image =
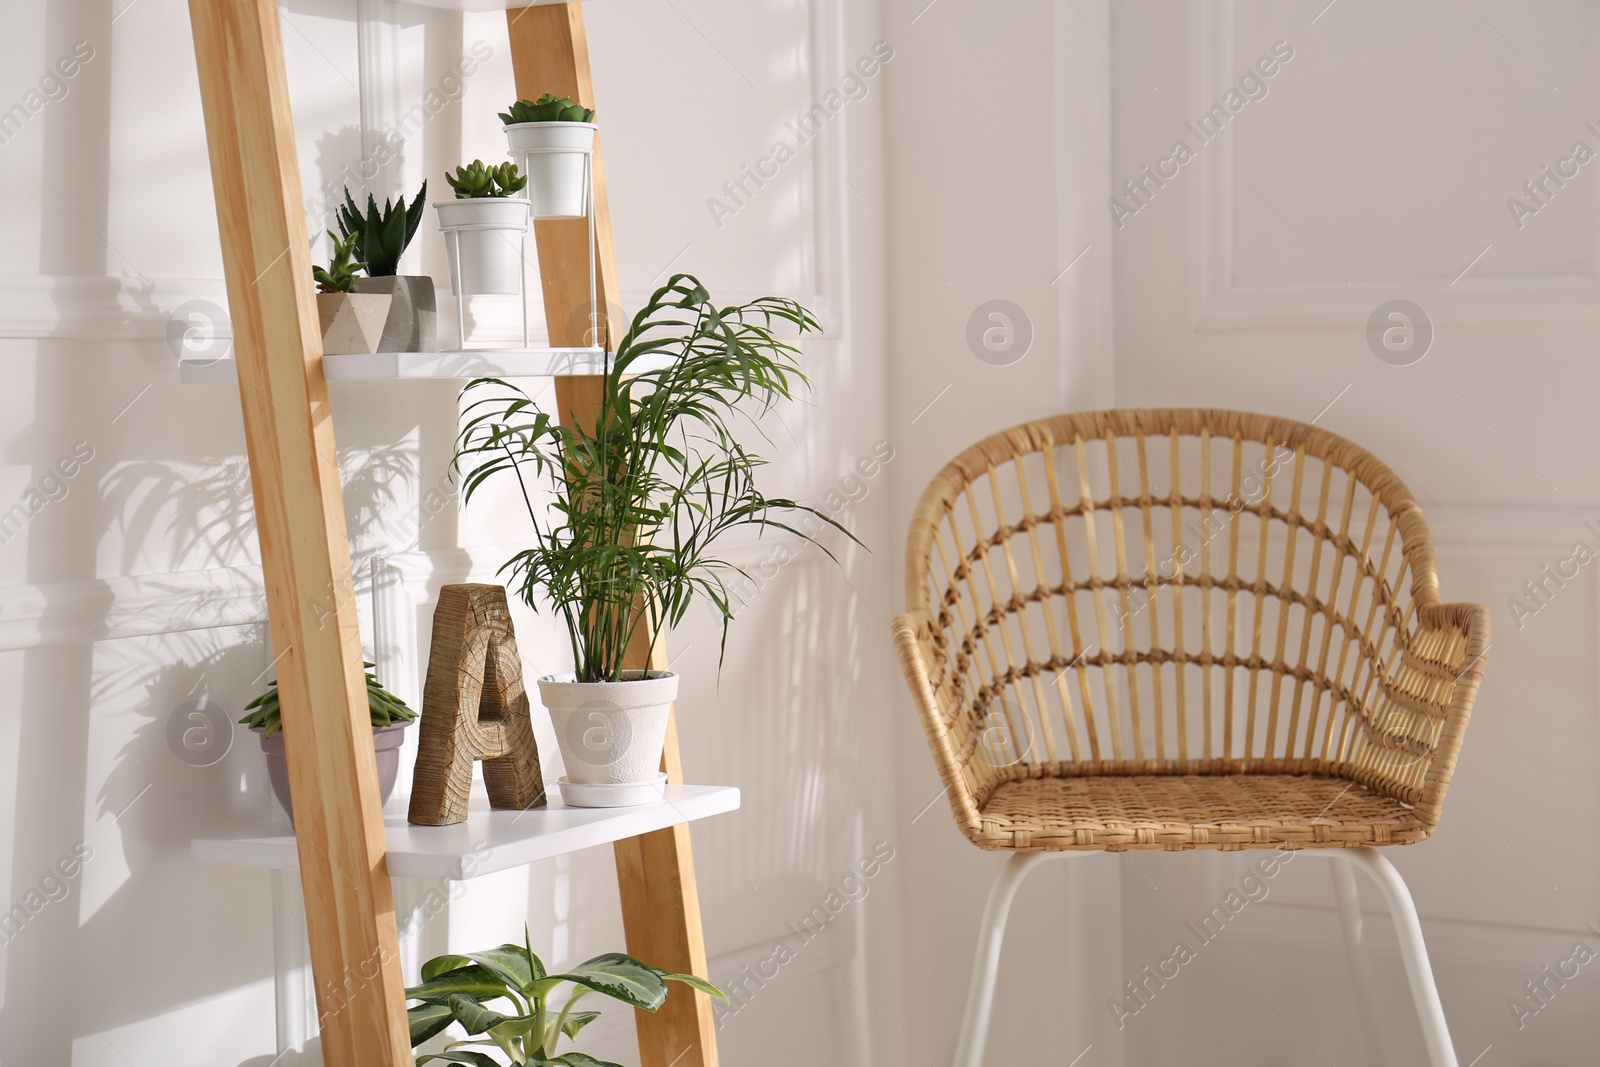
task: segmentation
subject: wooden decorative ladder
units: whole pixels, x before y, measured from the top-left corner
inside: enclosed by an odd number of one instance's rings
[[[326,1063],[331,1067],[398,1067],[412,1063],[384,823],[379,800],[346,529],[303,216],[303,203],[276,0],[190,0],[272,637],[290,767],[298,857]],[[707,975],[688,824],[680,823],[614,842],[628,952],[667,970]],[[581,4],[559,3],[506,11],[517,92],[530,99],[549,91],[595,105]],[[591,322],[587,221],[536,221],[535,232],[551,347],[586,345]],[[714,1067],[717,1061],[711,1005],[704,995],[683,990],[655,1014],[637,1012],[642,1067]],[[599,149],[593,157],[599,310],[613,306],[619,291]],[[599,377],[558,377],[556,391],[562,421],[593,419],[598,409]],[[661,643],[644,634],[632,651],[630,666],[665,666]],[[669,728],[664,768],[674,784],[682,781],[675,725]]]

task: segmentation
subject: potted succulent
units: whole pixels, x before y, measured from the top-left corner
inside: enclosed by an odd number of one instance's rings
[[[513,196],[528,184],[512,162],[490,167],[477,159],[446,178],[455,191],[456,200],[436,203],[441,231],[445,233],[453,291],[459,295],[516,294],[522,291],[523,238],[529,226],[529,207],[527,201]]]
[[[355,282],[364,264],[353,259],[353,238],[341,238],[328,231],[333,250],[328,267],[313,266],[313,275],[318,291],[317,304],[324,354],[368,353],[377,351],[392,298],[386,294],[357,292]]]
[[[356,291],[366,293],[387,293],[393,296],[378,352],[436,351],[436,299],[432,277],[424,275],[397,275],[400,258],[414,236],[422,216],[427,186],[426,180],[409,206],[403,196],[379,209],[370,192],[364,214],[346,190],[344,204],[336,214],[342,236],[353,239],[355,256],[364,262],[367,277],[356,279]]]
[[[722,536],[739,528],[776,529],[812,540],[790,522],[803,515],[843,531],[828,515],[790,500],[763,496],[754,475],[764,461],[736,441],[732,425],[741,415],[763,412],[809,383],[794,361],[799,349],[776,334],[778,328],[818,329],[812,314],[793,301],[768,296],[741,306],[717,308],[696,278],[677,274],[637,313],[602,379],[595,422],[564,427],[518,389],[494,378],[471,381],[456,457],[467,499],[495,475],[549,477],[555,492],[548,514],[523,495],[532,527],[532,544],[504,564],[517,594],[536,611],[545,597],[559,614],[570,643],[575,671],[538,679],[541,697],[552,717],[567,773],[559,782],[566,802],[586,807],[639,803],[661,794],[660,754],[678,678],[671,672],[624,670],[628,648],[644,627],[654,634],[681,623],[691,603],[700,598],[721,616],[724,645],[735,606],[724,580],[744,572],[715,553]]]
[[[506,944],[483,952],[435,957],[421,966],[421,984],[407,989],[409,1029],[413,1049],[459,1022],[468,1039],[451,1042],[442,1052],[417,1056],[418,1067],[434,1062],[500,1067],[500,1062],[481,1049],[491,1049],[503,1054],[513,1067],[621,1067],[578,1051],[557,1052],[561,1038],[575,1039],[583,1028],[600,1016],[598,1011],[573,1011],[579,1001],[593,992],[653,1013],[668,999],[670,981],[727,1001],[727,995],[712,983],[693,975],[669,973],[618,952],[592,958],[571,972],[551,975],[531,949],[525,928],[525,945]],[[552,1003],[553,995],[564,986],[570,989],[559,1005]]]
[[[366,685],[379,773],[380,802],[386,802],[394,790],[398,773],[404,730],[418,714],[397,697],[382,688],[372,671],[374,664],[366,663]],[[273,679],[267,690],[246,705],[246,713],[239,721],[257,733],[267,760],[270,780],[278,802],[289,817],[293,816],[277,682]]]
[[[596,139],[595,111],[566,98],[547,93],[536,101],[518,100],[500,115],[508,138],[509,154],[529,180],[527,196],[534,218],[576,218],[587,214],[588,170]]]

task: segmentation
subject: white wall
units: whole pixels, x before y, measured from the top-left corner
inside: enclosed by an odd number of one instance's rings
[[[269,1063],[275,1056],[273,882],[265,872],[200,867],[187,858],[190,839],[266,820],[265,768],[247,733],[214,766],[188,766],[168,748],[168,721],[188,702],[203,699],[236,717],[269,662],[237,397],[227,386],[181,386],[166,335],[172,313],[192,301],[225,303],[190,35],[184,5],[139,0],[114,6],[26,5],[8,13],[0,102],[22,101],[55,61],[84,40],[94,56],[0,147],[0,345],[6,442],[0,457],[0,498],[8,508],[81,440],[93,454],[0,552],[0,811],[0,903],[21,902],[80,840],[93,857],[0,953],[0,1064]],[[694,271],[725,301],[769,292],[799,297],[821,315],[829,334],[805,349],[816,393],[767,421],[768,490],[825,503],[876,552],[842,551],[843,573],[811,552],[780,568],[739,613],[719,680],[715,628],[703,613],[670,641],[686,680],[679,716],[689,776],[743,787],[745,811],[697,827],[694,836],[713,977],[755,991],[721,1031],[726,1062],[747,1062],[778,1046],[832,1062],[895,1062],[876,1010],[899,1013],[893,861],[836,922],[762,989],[743,977],[882,840],[898,843],[888,715],[892,664],[880,653],[889,601],[888,467],[862,479],[855,465],[885,439],[884,273],[879,231],[850,189],[881,200],[881,76],[875,76],[762,188],[720,221],[707,202],[758,160],[880,40],[874,8],[840,1],[608,0],[588,12],[624,298],[631,307],[672,269]],[[448,165],[504,152],[494,113],[513,97],[503,18],[362,0],[370,36],[360,43],[357,2],[293,2],[285,11],[285,37],[307,199],[375,149],[377,132],[421,102],[430,116],[374,181],[380,199],[427,179],[438,197]],[[380,659],[400,694],[417,697],[434,592],[445,582],[489,578],[523,530],[501,499],[433,514],[424,498],[442,480],[455,428],[455,387],[448,383],[338,384],[332,395],[369,646],[368,565],[385,557]],[[408,943],[412,954],[516,938],[525,920],[540,951],[562,964],[622,945],[611,856],[600,850],[482,880]],[[529,673],[564,669],[564,650],[547,617],[519,613],[520,645]],[[406,265],[443,281],[442,247],[429,211]],[[617,1011],[594,1051],[631,1061],[631,1013]],[[504,336],[515,320],[486,301],[472,310],[483,337]],[[773,558],[772,543],[736,545],[736,559],[758,569]],[[541,724],[546,781],[561,773],[553,742]],[[447,72],[465,55],[479,61],[459,91]],[[311,233],[332,222],[312,207]]]
[[[967,444],[1018,422],[1066,410],[1108,407],[1112,401],[1111,232],[1101,204],[1108,193],[1112,53],[1090,25],[1107,26],[1107,4],[1032,1],[1003,4],[912,0],[885,5],[884,24],[901,57],[890,90],[888,237],[892,318],[889,424],[906,457],[893,486],[897,564],[909,515],[929,478]],[[1042,868],[1020,891],[999,990],[989,1062],[1067,1063],[1094,1045],[1082,1063],[1120,1064],[1122,1039],[1098,1005],[1120,984],[1120,865],[1112,856],[1093,856]],[[909,1011],[906,1032],[933,1064],[950,1063],[984,898],[1004,857],[977,852],[957,831],[903,685],[895,697],[901,773],[898,806],[914,849],[905,869]],[[986,318],[995,299],[1015,305],[1011,349],[993,352],[969,345],[969,328],[1005,330],[1006,322]],[[894,610],[905,604],[904,585],[896,576]],[[1032,346],[1022,351],[1023,319],[1032,333]]]
[[[1599,891],[1594,574],[1578,576],[1520,629],[1507,604],[1542,567],[1568,555],[1600,507],[1594,464],[1596,194],[1593,175],[1579,174],[1519,229],[1505,201],[1582,138],[1593,148],[1599,14],[1594,3],[1336,4],[1217,0],[1189,5],[1118,3],[1109,33],[1127,59],[1113,64],[1114,184],[1167,154],[1193,121],[1279,40],[1294,50],[1255,99],[1116,232],[1117,401],[1125,406],[1205,405],[1265,411],[1319,423],[1364,445],[1392,465],[1424,504],[1437,541],[1444,598],[1488,603],[1494,614],[1494,648],[1441,827],[1433,840],[1392,856],[1415,891],[1462,1063],[1493,1046],[1483,1064],[1579,1063],[1591,1060],[1600,985],[1586,970],[1520,1031],[1507,1001],[1587,938]],[[1238,1064],[1365,1063],[1324,865],[1303,863],[1127,1026],[1129,1062],[1169,1062],[1206,1043],[1228,1043]],[[1125,879],[1127,969],[1166,955],[1184,922],[1208,910],[1237,867],[1228,857],[1154,856],[1136,860],[1151,880]],[[1420,304],[1436,329],[1431,351],[1413,366],[1388,365],[1367,347],[1365,324],[1378,305],[1398,297]],[[1393,949],[1380,953],[1393,1062],[1420,1062],[1420,1040]],[[1260,1000],[1245,979],[1260,985],[1309,1042]],[[1240,1018],[1259,1024],[1260,1037],[1236,1041]],[[1387,938],[1387,920],[1376,911],[1370,927]]]

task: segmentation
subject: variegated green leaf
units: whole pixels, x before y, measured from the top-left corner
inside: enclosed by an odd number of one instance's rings
[[[549,1062],[553,1064],[560,1064],[566,1067],[622,1067],[622,1065],[609,1061],[600,1060],[581,1052],[568,1052],[554,1058]]]
[[[728,995],[717,986],[692,974],[681,974],[669,973],[661,975],[664,980],[680,982],[709,995],[728,1001]]]
[[[408,1009],[408,1018],[411,1044],[414,1048],[444,1030],[454,1021],[454,1015],[447,1005],[429,1002],[413,1006]]]
[[[476,1036],[507,1020],[507,1016],[486,1008],[475,1000],[466,996],[457,994],[449,997],[448,1005],[455,1018],[460,1021],[468,1034]]]
[[[405,991],[407,998],[446,1002],[453,994],[462,994],[481,1000],[491,1000],[508,994],[507,983],[497,975],[475,963],[467,967],[450,971]]]
[[[539,989],[548,990],[561,981],[571,982],[648,1011],[657,1011],[666,998],[667,988],[656,970],[624,954],[611,953],[592,958],[574,971],[552,976],[537,985]]]

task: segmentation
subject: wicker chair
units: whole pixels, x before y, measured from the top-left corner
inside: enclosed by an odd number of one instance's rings
[[[989,895],[956,1064],[980,1065],[1006,918],[1019,882],[1045,857],[1076,851],[1308,848],[1334,859],[1335,887],[1370,1047],[1378,1048],[1353,869],[1372,874],[1390,906],[1433,1067],[1456,1064],[1411,897],[1398,873],[1375,848],[1421,841],[1437,826],[1489,646],[1489,612],[1478,604],[1440,604],[1432,544],[1421,511],[1402,481],[1370,454],[1337,435],[1286,419],[1212,410],[1121,410],[1053,417],[994,434],[957,456],[929,485],[911,521],[906,562],[908,610],[894,621],[896,649],[957,823],[977,847],[1013,853]]]

